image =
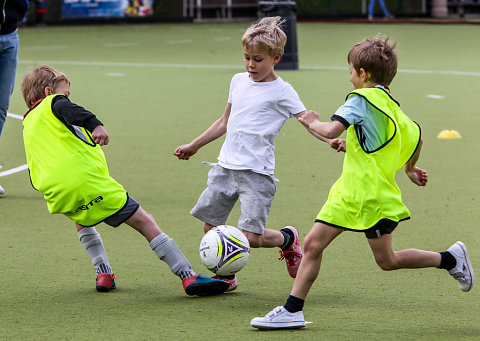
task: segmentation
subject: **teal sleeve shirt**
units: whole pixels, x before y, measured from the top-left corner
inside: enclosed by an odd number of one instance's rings
[[[339,120],[347,129],[350,125],[354,125],[363,149],[367,151],[371,151],[375,150],[386,142],[387,138],[387,133],[388,119],[384,114],[378,113],[369,105],[367,103],[366,99],[360,96],[351,96],[346,101],[335,113],[331,118],[333,120]]]

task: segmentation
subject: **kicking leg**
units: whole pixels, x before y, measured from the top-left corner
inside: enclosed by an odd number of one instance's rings
[[[211,279],[202,275],[195,273],[190,264],[177,245],[174,240],[161,231],[152,215],[147,212],[140,206],[138,209],[125,223],[132,227],[142,234],[149,242],[152,249],[155,252],[159,259],[167,263],[173,273],[181,278],[185,290],[188,295],[198,295],[203,296],[219,294],[225,292],[228,287],[228,283],[220,280]]]

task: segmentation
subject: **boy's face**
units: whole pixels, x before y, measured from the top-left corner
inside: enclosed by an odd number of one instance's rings
[[[362,78],[360,74],[359,76],[358,74],[352,63],[349,63],[350,74],[351,74],[349,79],[352,84],[354,89],[364,88],[363,84],[364,83]]]
[[[53,89],[49,87],[45,88],[45,94],[46,96],[54,94],[62,94],[66,96],[67,97],[69,97],[70,93],[70,84],[66,81],[61,81],[56,85],[55,89]]]
[[[65,81],[61,81],[56,87],[53,91],[57,94],[62,94],[66,96],[67,97],[69,97],[70,93],[70,85],[69,83]]]
[[[274,67],[280,60],[281,56],[280,53],[277,57],[273,58],[265,51],[256,47],[248,47],[244,46],[244,61],[245,67],[249,74],[251,80],[255,82],[267,82],[275,80],[277,77],[274,71]]]

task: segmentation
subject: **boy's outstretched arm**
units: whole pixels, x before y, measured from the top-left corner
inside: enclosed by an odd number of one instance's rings
[[[312,135],[321,140],[327,143],[334,149],[338,151],[345,151],[346,147],[345,140],[336,138],[341,135],[345,129],[344,125],[338,121],[326,122],[320,122],[319,117],[317,113],[313,111],[307,111],[301,113],[297,115],[297,119],[301,122]]]
[[[203,133],[191,142],[180,146],[175,149],[174,154],[177,157],[182,160],[187,160],[193,155],[202,147],[212,141],[220,137],[226,133],[228,121],[231,109],[231,104],[227,103],[224,113],[221,117],[217,120]]]
[[[417,148],[415,152],[410,159],[405,165],[405,172],[411,181],[419,186],[425,186],[428,181],[428,176],[426,170],[416,167],[415,165],[419,158],[423,141],[421,137]]]

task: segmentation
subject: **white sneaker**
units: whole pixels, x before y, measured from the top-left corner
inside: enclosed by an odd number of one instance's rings
[[[472,267],[467,249],[463,242],[458,241],[450,247],[447,251],[456,259],[456,266],[452,269],[448,271],[451,276],[455,278],[458,282],[459,286],[462,291],[466,292],[470,291],[474,284],[474,272]]]
[[[3,195],[5,192],[4,188],[0,185],[0,195]]]
[[[294,313],[288,312],[283,306],[279,306],[274,309],[270,312],[264,317],[257,317],[251,320],[251,326],[255,328],[262,329],[276,329],[297,328],[301,328],[306,326],[306,324],[302,310]]]

